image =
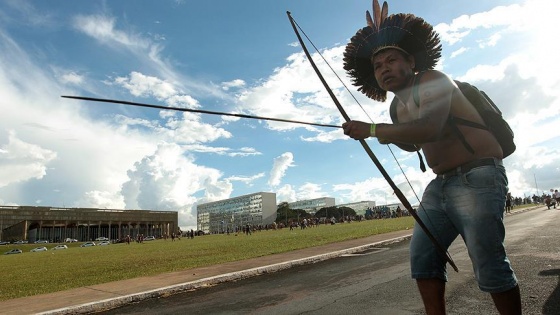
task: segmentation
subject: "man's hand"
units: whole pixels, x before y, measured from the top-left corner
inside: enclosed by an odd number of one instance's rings
[[[349,121],[351,122],[346,122],[341,125],[344,131],[344,134],[356,140],[362,140],[367,138],[371,136],[372,124],[359,121]]]

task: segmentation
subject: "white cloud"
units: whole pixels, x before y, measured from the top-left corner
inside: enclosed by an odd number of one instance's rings
[[[15,131],[10,131],[7,144],[0,147],[0,187],[6,186],[12,183],[34,179],[41,179],[46,175],[47,169],[47,165],[56,158],[57,154],[50,150],[42,148],[38,145],[27,143],[16,137]]]
[[[153,41],[149,38],[135,32],[121,30],[117,24],[116,18],[108,15],[79,15],[73,18],[73,25],[75,29],[91,37],[109,49],[118,52],[128,60],[132,58],[137,59],[140,65],[145,68],[163,78],[164,82],[172,82],[173,85],[182,87],[179,89],[186,92],[184,94],[219,97],[225,99],[232,99],[229,95],[224,93],[220,88],[208,83],[202,83],[198,78],[191,78],[176,71],[173,65],[173,61],[162,57],[161,54],[164,48],[161,44]],[[165,90],[171,87],[165,84],[154,91],[156,95],[165,94],[169,92]],[[133,84],[130,88],[140,88],[139,90],[132,90],[140,95],[144,90]],[[145,84],[149,82],[141,82]]]
[[[69,73],[62,74],[60,78],[61,83],[64,84],[70,84],[79,85],[83,83],[84,81],[84,77],[74,72],[67,72]]]
[[[125,206],[123,196],[117,192],[97,191],[89,191],[84,194],[85,195],[76,202],[80,207],[90,208],[109,209],[123,209]]]
[[[288,57],[288,65],[275,69],[273,74],[259,85],[245,90],[239,96],[238,103],[242,110],[260,116],[329,124],[342,124],[340,114],[303,54],[298,52]],[[342,61],[340,57],[345,47],[341,46],[322,51],[322,55],[339,74],[340,78],[345,77],[342,68]],[[303,125],[267,121],[267,125],[273,130],[291,130],[295,128],[305,128],[311,130],[316,130],[316,128]],[[336,94],[340,95],[339,88],[343,85],[323,62],[322,68],[324,76],[331,82]],[[320,59],[319,54],[314,54],[314,59]],[[348,110],[352,111],[353,106],[348,106]],[[355,104],[353,100],[351,104]]]
[[[275,158],[272,169],[270,173],[270,177],[268,183],[272,187],[278,186],[281,182],[281,181],[287,170],[289,168],[294,166],[293,162],[294,158],[292,152],[287,152]]]
[[[232,88],[237,88],[242,87],[246,85],[246,81],[240,79],[236,79],[228,82],[222,82],[222,89],[226,90],[226,91]]]
[[[499,6],[494,8],[487,12],[483,12],[470,15],[463,15],[452,20],[451,24],[443,23],[434,26],[434,28],[438,33],[442,40],[452,45],[463,40],[466,36],[470,35],[472,30],[480,28],[486,29],[499,26],[512,27],[518,27],[523,24],[528,23],[533,23],[533,21],[526,19],[527,8],[522,7],[516,4],[508,6]]]
[[[334,141],[335,140],[347,140],[348,137],[343,134],[340,129],[333,130],[328,132],[323,130],[318,129],[318,133],[313,136],[308,137],[302,136],[301,139],[302,141],[313,142],[318,142],[329,143]]]
[[[289,184],[286,184],[276,189],[277,201],[277,203],[286,202],[293,202],[297,201],[296,195],[296,191],[294,190],[293,186]]]
[[[134,70],[128,77],[118,77],[114,79],[114,82],[128,90],[133,96],[140,97],[148,97],[152,96],[161,101],[173,97],[178,93],[173,84],[152,76],[147,76]]]
[[[456,50],[451,53],[450,58],[452,59],[468,51],[468,48],[462,47]]]
[[[252,186],[254,181],[258,179],[263,178],[265,175],[265,173],[259,173],[252,176],[231,176],[226,179],[231,182],[232,182],[236,181],[244,183],[244,184]]]
[[[180,226],[196,226],[195,205],[201,202],[208,202],[228,198],[232,191],[232,185],[229,179],[221,179],[222,175],[220,171],[195,164],[192,156],[186,155],[183,149],[178,145],[168,143],[158,145],[156,152],[143,158],[138,162],[127,173],[128,179],[123,183],[121,191],[127,209],[141,209],[179,211]],[[197,200],[194,194],[204,191],[204,198]]]
[[[326,193],[322,191],[322,189],[321,185],[313,183],[307,182],[306,182],[299,187],[297,193],[297,200],[303,200],[314,199],[323,197],[327,197]]]
[[[115,29],[116,20],[112,17],[104,15],[79,15],[73,18],[74,27],[79,30],[99,41],[110,45],[115,44],[120,44],[127,47],[148,48],[150,44],[148,40],[136,35],[129,34],[125,32]]]

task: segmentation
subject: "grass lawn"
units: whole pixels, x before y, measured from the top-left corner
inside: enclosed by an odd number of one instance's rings
[[[51,250],[56,244],[39,244],[9,245],[0,247],[0,254],[14,248],[23,249],[23,254],[9,255],[0,255],[0,268],[3,274],[0,283],[0,301],[33,295],[53,292],[114,281],[146,276],[252,258],[330,243],[359,238],[413,227],[414,221],[412,217],[394,219],[376,220],[330,225],[322,225],[316,228],[271,230],[256,232],[249,236],[243,235],[207,235],[173,242],[169,240],[157,240],[142,243],[120,244],[80,248],[80,243],[67,244],[70,248],[61,250]],[[28,252],[32,249],[44,245],[50,250],[44,252]]]

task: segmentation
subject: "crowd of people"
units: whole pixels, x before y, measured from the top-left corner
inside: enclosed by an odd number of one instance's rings
[[[524,198],[518,197],[513,197],[510,192],[506,196],[506,201],[505,212],[510,213],[512,209],[516,206],[526,205],[531,204],[536,204],[534,205],[542,204],[546,205],[549,209],[551,208],[556,209],[557,206],[560,206],[560,192],[556,189],[551,189],[549,194],[544,192],[541,196],[534,194],[530,197],[525,196]]]

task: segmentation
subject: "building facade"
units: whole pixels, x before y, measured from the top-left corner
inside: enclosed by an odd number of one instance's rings
[[[251,194],[213,202],[197,205],[197,228],[205,233],[223,233],[236,231],[240,228],[248,224],[252,226],[272,224],[275,220],[277,211],[276,194],[267,192],[260,192]]]
[[[20,206],[0,206],[0,239],[9,241],[24,240],[31,242],[38,240],[47,240],[51,242],[63,242],[68,238],[84,241],[94,240],[99,237],[106,237],[112,240],[123,239],[127,234],[134,238],[141,233],[145,236],[152,235],[158,237],[178,232],[178,213],[173,211],[128,210],[81,208],[67,208]]]
[[[297,209],[304,210],[310,214],[314,214],[322,208],[327,207],[331,207],[335,206],[335,198],[327,197],[322,197],[320,198],[312,199],[296,201],[294,202],[288,203],[290,209]]]
[[[376,205],[376,201],[359,201],[361,202],[357,202],[344,204],[337,205],[337,207],[348,207],[352,209],[356,212],[357,215],[366,215],[366,211],[369,210],[374,209]]]

